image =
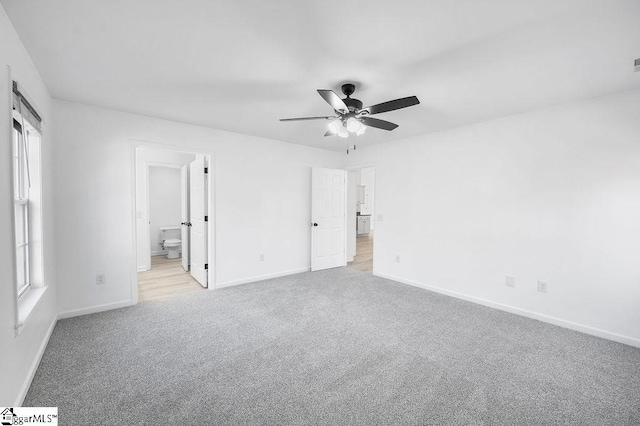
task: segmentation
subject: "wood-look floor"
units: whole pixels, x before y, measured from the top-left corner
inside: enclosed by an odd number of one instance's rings
[[[151,270],[138,273],[138,302],[166,299],[175,294],[205,290],[187,271],[182,268],[181,259],[169,259],[164,255],[151,257]],[[349,262],[347,266],[372,275],[373,265],[373,231],[367,236],[358,236],[356,242],[356,255],[353,262]]]
[[[349,262],[347,266],[358,270],[365,273],[372,274],[373,272],[373,246],[374,234],[372,230],[368,236],[358,236],[356,240],[356,255],[353,262]]]
[[[138,298],[139,302],[165,299],[179,293],[191,292],[204,290],[204,288],[191,276],[189,272],[185,272],[182,266],[181,259],[168,259],[165,254],[160,256],[152,256],[151,261],[151,270],[138,273]]]

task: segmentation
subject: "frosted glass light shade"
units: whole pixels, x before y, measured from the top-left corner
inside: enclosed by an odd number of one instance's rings
[[[356,132],[360,127],[360,123],[356,118],[352,117],[351,117],[347,119],[346,123],[346,127],[349,132]]]
[[[328,127],[331,132],[335,134],[337,134],[339,130],[340,127],[342,127],[342,124],[340,119],[337,119],[330,123],[329,123]]]

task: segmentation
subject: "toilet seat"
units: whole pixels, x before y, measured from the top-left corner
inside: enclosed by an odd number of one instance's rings
[[[180,239],[168,239],[164,241],[165,246],[170,245],[178,245],[182,242],[181,241]]]

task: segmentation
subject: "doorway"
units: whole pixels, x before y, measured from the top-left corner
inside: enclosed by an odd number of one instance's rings
[[[136,239],[136,254],[137,274],[133,291],[137,300],[141,302],[166,299],[177,294],[200,291],[209,287],[210,264],[211,252],[211,231],[209,216],[212,185],[209,185],[209,173],[210,155],[173,149],[147,146],[135,146],[136,189],[135,195]]]
[[[375,172],[373,166],[363,166],[348,170],[317,168],[312,168],[311,199],[311,271],[346,266],[373,275],[374,251]]]
[[[347,239],[347,255],[348,261],[347,266],[368,274],[373,274],[374,231],[375,227],[375,172],[374,167],[364,167],[348,171],[348,203],[347,214],[348,218]]]

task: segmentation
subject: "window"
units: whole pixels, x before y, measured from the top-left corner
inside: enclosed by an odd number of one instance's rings
[[[42,238],[43,230],[40,158],[41,128],[41,118],[19,89],[18,84],[14,81],[13,88],[12,168],[13,177],[15,264],[16,269],[15,281],[18,304],[18,319],[20,324],[27,317],[37,300],[36,296],[44,289],[43,250]]]
[[[30,287],[30,269],[29,230],[29,208],[30,180],[28,156],[28,145],[29,133],[15,118],[13,121],[13,160],[14,182],[15,236],[16,248],[16,268],[17,288],[19,298]]]

